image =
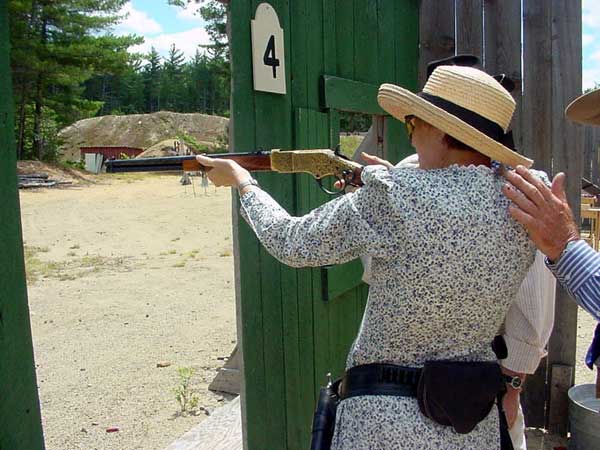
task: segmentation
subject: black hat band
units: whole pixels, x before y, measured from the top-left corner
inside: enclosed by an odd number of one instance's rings
[[[515,147],[512,135],[512,131],[505,133],[500,125],[472,111],[462,107],[452,102],[446,100],[440,97],[423,92],[419,92],[417,95],[432,104],[467,123],[490,138],[515,151]]]

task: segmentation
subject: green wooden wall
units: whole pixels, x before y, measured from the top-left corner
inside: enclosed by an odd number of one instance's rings
[[[16,173],[16,154],[14,142],[14,130],[11,79],[10,79],[8,22],[7,1],[0,3],[0,268],[0,352],[0,450],[36,450],[44,448],[34,363],[26,289]]]
[[[416,90],[418,51],[418,0],[274,0],[269,2],[277,12],[284,33],[287,95],[254,92],[252,74],[251,22],[260,0],[232,0],[230,17],[233,84],[232,96],[233,140],[235,151],[248,151],[259,148],[332,148],[339,142],[339,110],[381,113],[374,100],[378,86],[384,82],[394,82]],[[356,261],[337,267],[293,269],[279,263],[262,248],[245,222],[241,220],[234,228],[238,230],[239,254],[239,289],[238,309],[245,375],[244,418],[247,449],[304,449],[309,447],[311,422],[316,395],[328,371],[337,377],[342,373],[347,353],[359,327],[367,295],[367,287],[360,282],[360,262]],[[303,214],[329,199],[308,175],[257,174],[262,186],[269,192],[292,214]],[[391,144],[388,157],[395,161],[411,151],[400,123],[389,118],[387,122],[387,138]]]

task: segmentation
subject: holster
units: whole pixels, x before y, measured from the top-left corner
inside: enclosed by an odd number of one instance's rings
[[[420,410],[422,414],[439,424],[453,427],[456,432],[463,434],[471,432],[479,422],[483,420],[490,412],[496,400],[506,389],[499,365],[495,362],[427,361],[424,366],[417,390],[417,397]]]
[[[335,420],[337,407],[340,401],[338,391],[341,378],[320,389],[317,405],[313,418],[311,450],[330,450],[335,427]]]

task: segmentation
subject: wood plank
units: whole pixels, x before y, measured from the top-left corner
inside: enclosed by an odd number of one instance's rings
[[[551,2],[541,2],[537,0],[523,0],[523,65],[525,69],[523,75],[524,88],[522,104],[521,124],[522,136],[522,153],[535,160],[534,167],[550,174],[552,166],[552,72],[549,68],[552,42]]]
[[[355,34],[354,23],[354,8],[349,6],[349,0],[335,0],[336,22],[336,31],[337,67],[335,75],[348,79],[355,80],[354,50],[354,38]],[[330,75],[334,75],[332,72]]]
[[[419,79],[419,75],[421,64],[421,58],[428,58],[433,55],[428,50],[422,49],[420,54],[419,46],[422,36],[420,33],[420,11],[424,11],[427,5],[419,8],[419,0],[407,0],[400,2],[394,2],[395,12],[396,31],[393,36],[395,52],[395,83],[403,86],[415,92],[420,88]],[[447,0],[444,0],[436,2],[436,8],[446,8]],[[454,26],[452,22],[452,36],[454,36]],[[426,39],[431,39],[427,35]]]
[[[259,245],[253,233],[239,214],[239,202],[237,196],[232,195],[232,216],[236,302],[236,316],[238,344],[242,352],[242,361],[241,368],[244,375],[241,381],[241,415],[243,439],[246,444],[261,443],[260,429],[266,419],[263,415],[255,415],[254,412],[259,406],[266,389],[264,382],[264,363],[262,352],[262,311],[258,273],[259,263]],[[230,135],[230,148],[256,148],[252,64],[250,41],[250,21],[254,13],[249,2],[235,2],[231,7],[229,28],[232,77]]]
[[[581,94],[581,53],[582,49],[581,38],[582,27],[581,0],[552,0],[552,105],[553,112],[552,131],[552,151],[554,172],[563,171],[567,176],[567,193],[569,202],[574,212],[577,223],[579,223],[582,161],[582,128],[564,119],[564,109],[576,97]],[[577,335],[577,306],[561,286],[557,290],[555,313],[555,323],[549,343],[548,361],[554,375],[555,365],[575,366]],[[555,388],[552,386],[549,409],[549,430],[566,436],[567,425],[567,414],[562,415],[561,400],[570,386],[562,384]]]
[[[308,87],[307,68],[308,54],[305,29],[308,27],[308,20],[306,8],[308,7],[307,2],[301,1],[295,1],[290,4],[291,47],[288,50],[291,56],[291,60],[290,71],[292,71],[292,103],[295,108],[306,108],[308,104]],[[298,146],[296,141],[296,148],[303,148]],[[296,126],[293,131],[296,131]]]
[[[323,378],[325,374],[331,371],[331,366],[329,356],[330,343],[329,339],[330,309],[328,304],[322,301],[321,268],[312,268],[312,275],[313,324],[314,336],[314,381],[316,389],[323,384]],[[312,110],[309,117],[310,143],[315,146],[328,145],[327,119],[327,115]],[[311,186],[310,195],[311,207],[316,207],[329,199],[313,184]],[[315,390],[315,399],[317,394]]]
[[[314,110],[318,110],[321,102],[320,98],[321,94],[319,87],[321,82],[321,77],[324,73],[324,57],[325,53],[323,44],[324,26],[322,0],[313,0],[308,2],[307,13],[307,18],[308,28],[303,32],[306,34],[307,58],[307,63],[306,67],[307,73],[307,98],[308,96],[307,108]]]
[[[546,417],[546,403],[544,400],[547,395],[547,384],[546,380],[547,376],[547,358],[543,358],[540,363],[535,373],[527,376],[524,389],[521,395],[521,403],[525,419],[525,423],[527,427],[532,427],[541,428],[545,427]]]
[[[243,450],[243,440],[241,422],[241,416],[240,397],[236,397],[232,401],[217,409],[206,419],[169,445],[163,450]]]
[[[511,93],[516,103],[516,108],[511,127],[517,149],[522,149],[521,125],[520,118],[522,106],[521,36],[522,23],[521,0],[484,0],[484,6],[485,34],[484,38],[485,46],[485,70],[491,74],[506,73],[515,83],[515,90]]]
[[[222,368],[217,373],[213,381],[209,384],[208,389],[212,391],[216,391],[239,395],[241,391],[242,373],[241,369],[242,365],[241,356],[238,345],[236,345],[228,359]]]
[[[314,410],[317,389],[314,377],[314,351],[313,318],[312,268],[304,268],[297,271],[298,283],[298,316],[300,359],[300,366],[302,408],[301,419],[303,430],[303,437],[304,441],[299,448],[308,448],[309,444],[312,414]],[[302,215],[311,210],[310,199],[310,191],[314,182],[311,176],[306,174],[300,174],[297,178],[297,214]],[[296,109],[295,144],[296,148],[307,148],[310,144],[307,109]]]
[[[419,31],[420,35],[419,80],[419,90],[425,84],[427,63],[434,60],[451,56],[455,54],[455,4],[454,0],[422,0],[420,8]]]
[[[395,10],[396,4],[402,2],[391,2],[388,0],[376,0],[377,12],[377,42],[378,64],[378,82],[373,84],[391,83],[395,83],[396,79],[395,72],[396,48],[396,38],[400,33],[396,32],[390,37],[390,30],[398,30],[397,26]]]
[[[593,144],[591,155],[592,160],[591,167],[591,180],[595,185],[600,185],[600,166],[599,162],[600,154],[599,150],[600,142],[600,128],[594,126],[594,131],[592,137],[592,146]]]
[[[342,264],[323,267],[322,273],[323,301],[330,301],[350,290],[357,288],[362,282],[361,278],[363,271],[363,267],[360,258],[352,261]]]
[[[263,428],[259,430],[264,436],[265,445],[255,448],[285,448],[287,441],[287,427],[285,360],[282,288],[282,265],[261,246],[260,253],[260,272],[263,325],[262,323],[264,368],[264,382],[267,388],[258,413],[267,417]],[[256,140],[257,147],[267,148],[290,148],[292,144],[292,129],[291,96],[259,92],[255,92]],[[290,209],[292,196],[291,185],[292,179],[285,175],[266,173],[260,176],[259,183],[285,208]],[[286,46],[289,49],[289,0],[274,0],[269,3],[277,12],[281,26],[284,30]],[[273,117],[278,117],[278,127],[271,127]],[[286,86],[291,82],[289,69],[286,74]],[[286,52],[286,68],[290,65],[289,52]],[[253,2],[254,11],[261,1],[257,0]]]
[[[551,365],[550,390],[550,404],[548,418],[548,429],[554,433],[563,436],[567,436],[568,426],[568,398],[567,391],[573,385],[574,375],[574,366],[558,364]]]
[[[0,233],[0,260],[4,269],[0,272],[0,281],[2,300],[0,300],[0,353],[2,357],[0,365],[0,448],[18,450],[43,449],[44,445],[35,368],[26,286],[19,200],[17,189],[16,157],[10,62],[10,49],[8,21],[8,2],[0,2],[0,99],[0,203]]]
[[[378,40],[377,17],[377,2],[374,0],[353,0],[354,14],[354,50],[353,59],[355,67],[354,74],[354,80],[378,85],[379,76],[378,73]]]
[[[337,44],[336,40],[337,34],[336,5],[335,0],[322,0],[323,16],[323,36],[324,58],[324,72],[334,75],[337,73]]]
[[[592,181],[592,163],[593,157],[592,157],[594,133],[594,126],[583,126],[584,131],[583,132],[583,146],[582,169],[582,177]]]
[[[325,102],[324,107],[345,111],[359,113],[387,115],[387,113],[377,104],[377,93],[379,86],[375,84],[364,83],[328,75],[324,75],[324,84]]]
[[[456,54],[471,54],[479,57],[483,63],[483,0],[470,0],[468,1],[460,1],[456,2]]]
[[[420,39],[419,30],[419,13],[425,9],[419,9],[419,3],[415,0],[411,1],[394,2],[395,21],[398,25],[398,30],[394,35],[395,59],[395,83],[403,86],[415,92],[419,89],[419,70],[420,64],[419,43]],[[402,159],[415,151],[410,144],[406,135],[404,124],[395,119],[386,117],[384,125],[386,144],[384,150],[387,159],[393,163],[397,163]],[[440,7],[446,7],[442,3]]]

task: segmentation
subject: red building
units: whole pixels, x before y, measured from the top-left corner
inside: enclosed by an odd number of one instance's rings
[[[124,154],[129,158],[134,158],[143,152],[143,149],[131,147],[123,146],[92,146],[88,147],[80,147],[80,151],[82,156],[87,153],[98,154],[102,154],[105,159],[122,159]]]

